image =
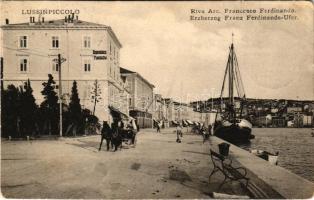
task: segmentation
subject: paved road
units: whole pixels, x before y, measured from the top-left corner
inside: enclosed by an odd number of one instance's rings
[[[209,156],[209,142],[203,143],[201,137],[196,135],[184,135],[181,143],[175,143],[176,137],[172,129],[163,129],[161,135],[152,130],[142,130],[138,135],[137,144],[135,148],[125,145],[121,151],[113,152],[107,152],[103,144],[103,150],[98,151],[100,136],[94,136],[78,138],[65,138],[58,140],[14,141],[1,141],[1,147],[1,184],[2,194],[8,198],[209,198],[221,182],[223,177],[217,173],[213,176],[209,184],[208,179],[212,166]],[[220,192],[243,195],[244,193],[237,182],[226,184]]]

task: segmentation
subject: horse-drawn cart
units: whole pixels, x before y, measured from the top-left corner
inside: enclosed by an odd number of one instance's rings
[[[134,118],[130,117],[129,120],[128,124],[125,130],[124,128],[121,133],[122,142],[128,145],[136,145],[136,141],[137,127]]]
[[[130,145],[134,145],[135,147],[136,143],[136,130],[130,129],[126,129],[122,131],[121,134],[122,142],[125,144]]]

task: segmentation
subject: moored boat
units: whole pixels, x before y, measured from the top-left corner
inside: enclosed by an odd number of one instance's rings
[[[221,115],[221,119],[219,120],[217,119],[217,115],[216,113],[214,128],[214,135],[227,141],[231,143],[237,144],[242,143],[246,143],[255,138],[255,137],[252,133],[252,125],[243,115],[243,108],[245,101],[245,93],[236,56],[233,43],[231,43],[230,50],[227,65],[225,71],[223,83],[221,92],[220,99],[223,99],[223,94],[226,86],[228,83],[228,98],[227,96],[226,101],[221,104],[225,103],[225,107],[224,112],[221,105],[219,112]],[[237,95],[240,100],[240,107],[238,110],[235,105],[235,95]]]
[[[249,153],[251,153],[267,161],[271,164],[273,165],[277,165],[278,164],[278,160],[279,152],[277,152],[274,154],[267,151],[261,150],[253,149],[249,151],[251,152]]]
[[[237,144],[242,143],[246,143],[255,138],[255,136],[251,134],[252,128],[253,127],[247,126],[240,126],[239,123],[237,123],[233,124],[227,121],[223,121],[225,122],[219,123],[217,124],[214,130],[214,135],[223,139],[231,143]]]

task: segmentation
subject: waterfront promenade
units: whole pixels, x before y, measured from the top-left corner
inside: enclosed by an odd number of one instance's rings
[[[1,141],[1,151],[1,182],[2,196],[9,198],[134,198],[211,198],[212,192],[216,191],[224,177],[219,173],[213,175],[209,184],[208,177],[213,167],[209,154],[209,142],[204,143],[199,135],[183,135],[182,143],[176,143],[176,136],[173,129],[162,129],[161,134],[157,134],[156,130],[142,129],[138,135],[137,144],[135,148],[125,146],[121,151],[113,152],[107,152],[104,144],[102,151],[98,151],[100,136],[94,136],[75,138],[62,138],[58,140],[12,141]],[[229,194],[248,195],[236,181],[224,185],[220,192]]]

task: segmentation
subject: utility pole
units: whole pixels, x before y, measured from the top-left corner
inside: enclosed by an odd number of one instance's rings
[[[60,133],[60,137],[62,137],[62,131],[63,127],[62,120],[62,97],[61,99],[62,92],[62,88],[61,73],[61,54],[58,54],[58,63],[59,71],[58,69],[59,73],[58,72],[59,76],[59,110],[60,108],[59,115],[60,115],[59,117],[60,123],[59,121],[60,125],[59,129]]]
[[[62,89],[61,72],[61,64],[67,60],[65,58],[61,58],[61,54],[57,54],[58,58],[57,59],[53,59],[53,61],[57,63],[59,79],[59,85],[58,90],[59,96],[58,94],[59,98],[58,100],[59,102],[59,132],[61,138],[62,136],[62,131],[63,127],[62,122]]]
[[[0,96],[1,94],[0,100],[0,104],[2,105],[3,101],[2,103],[2,94],[4,89],[3,82],[3,57],[0,57],[0,78],[1,80],[0,85],[1,83],[0,92]],[[2,114],[0,116],[0,120],[2,123]],[[0,128],[2,131],[2,124],[1,122],[0,124]],[[2,113],[2,111],[1,107],[2,107],[1,105],[0,108],[0,113]],[[1,135],[2,137],[2,133],[1,131]]]
[[[0,60],[0,67],[1,65],[0,72],[1,86],[1,93],[4,89],[3,82],[3,57],[1,57]]]

